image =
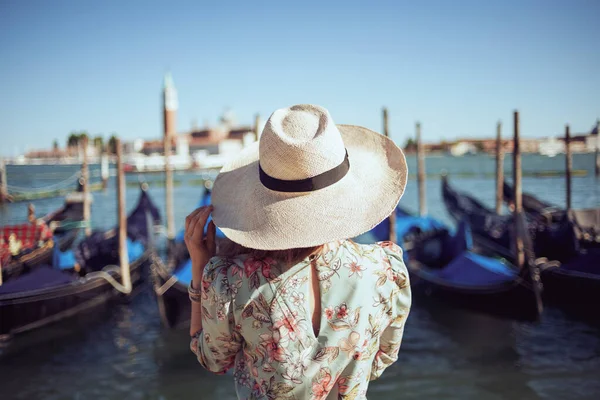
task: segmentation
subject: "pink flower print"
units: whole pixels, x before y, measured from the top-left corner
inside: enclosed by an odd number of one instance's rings
[[[249,387],[250,382],[250,378],[248,374],[244,373],[241,373],[236,379],[238,384],[245,387]]]
[[[299,288],[302,284],[304,281],[304,279],[297,277],[299,276],[294,276],[290,281],[290,285],[294,288]]]
[[[356,262],[352,262],[346,265],[346,267],[350,270],[349,277],[352,277],[355,273],[360,279],[363,275],[362,272],[367,269]]]
[[[276,330],[270,333],[261,334],[260,337],[261,340],[260,345],[265,349],[266,353],[266,359],[270,364],[274,361],[282,362],[285,360],[284,353],[284,349],[281,343],[281,336],[280,331]]]
[[[267,279],[272,279],[273,277],[271,272],[271,268],[275,263],[274,259],[269,258],[261,259],[249,258],[244,261],[244,269],[246,277],[250,277],[256,273],[260,269],[263,276]]]
[[[281,317],[278,318],[277,317],[272,329],[279,330],[283,339],[288,338],[293,341],[297,340],[299,335],[303,334],[303,330],[301,326],[300,327],[300,322],[297,318],[298,312],[296,311],[291,312],[286,310]]]
[[[339,394],[342,395],[346,394],[348,392],[350,380],[351,376],[345,376],[347,377],[342,377],[337,380],[338,390]]]
[[[401,254],[402,252],[401,248],[396,244],[394,242],[388,241],[384,241],[377,243],[381,246],[380,247],[389,249],[393,252],[395,252]]]
[[[294,305],[294,306],[299,307],[303,305],[305,296],[304,297],[304,293],[299,293],[294,291],[291,296],[291,299]]]
[[[244,270],[247,278],[248,277],[249,277],[256,273],[256,272],[261,266],[263,261],[252,258],[249,258],[244,261]]]
[[[211,281],[203,279],[201,282],[201,296],[204,300],[208,299],[208,292],[212,283]]]
[[[330,373],[325,371],[321,373],[322,376],[317,381],[313,383],[312,387],[313,399],[320,400],[325,399],[331,390],[335,383],[335,382],[332,378]]]
[[[287,296],[288,292],[288,290],[285,286],[281,286],[279,290],[282,296]]]
[[[327,307],[324,312],[324,314],[328,320],[330,320],[332,319],[334,315],[334,311],[331,307]]]
[[[341,319],[343,319],[348,316],[349,310],[345,302],[340,305],[335,307],[336,314],[336,318]]]
[[[232,278],[233,276],[237,276],[240,278],[244,277],[243,276],[244,270],[245,269],[234,263],[232,263],[229,268],[229,270],[231,274]]]
[[[285,363],[286,367],[286,371],[281,375],[284,379],[292,381],[293,383],[300,384],[302,383],[302,378],[310,362],[308,355],[311,351],[309,347],[302,352],[296,351],[286,354],[286,359]]]

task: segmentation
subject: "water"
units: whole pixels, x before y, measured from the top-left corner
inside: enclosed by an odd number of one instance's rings
[[[388,369],[380,380],[370,383],[369,399],[600,399],[600,321],[584,321],[572,318],[557,309],[547,308],[538,323],[525,323],[499,319],[454,309],[415,297],[398,362]],[[5,399],[227,399],[235,397],[231,375],[216,376],[205,371],[198,365],[188,348],[188,336],[186,331],[170,331],[161,327],[155,300],[147,283],[130,302],[19,337],[0,356],[0,398]],[[475,156],[463,158],[431,157],[427,159],[427,172],[434,175],[445,169],[455,186],[474,194],[491,206],[494,201],[494,159],[486,156]],[[573,178],[573,206],[578,208],[600,206],[600,184],[593,176],[593,155],[574,155],[574,169],[587,170],[587,174]],[[69,177],[77,167],[8,167],[9,185],[41,187]],[[175,173],[175,216],[178,230],[203,191],[198,184],[199,173]],[[94,193],[92,222],[95,228],[109,228],[116,222],[116,193],[112,181],[107,191]],[[564,205],[564,177],[537,178],[524,176],[524,189],[558,205]],[[524,175],[534,171],[563,170],[564,157],[549,158],[529,155],[523,158]],[[428,210],[432,215],[450,223],[441,199],[439,178],[431,177],[427,183]],[[19,222],[27,217],[26,203],[0,206],[0,224]],[[164,188],[151,183],[162,179],[162,175],[149,175],[150,193],[160,207],[164,207]],[[417,208],[416,181],[410,180],[401,204],[413,210]],[[35,200],[37,216],[59,207],[62,199]],[[127,209],[134,207],[138,193],[134,186],[138,176],[128,176]],[[415,159],[409,156],[409,169],[415,172]],[[506,174],[510,176],[510,160],[506,159]]]

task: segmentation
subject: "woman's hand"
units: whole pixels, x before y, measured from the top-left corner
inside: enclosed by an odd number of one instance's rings
[[[192,262],[192,270],[193,286],[198,288],[202,277],[202,273],[205,266],[211,258],[215,255],[216,247],[215,239],[216,227],[212,220],[208,226],[206,238],[204,234],[204,227],[209,216],[213,209],[212,205],[198,208],[186,217],[184,240]]]

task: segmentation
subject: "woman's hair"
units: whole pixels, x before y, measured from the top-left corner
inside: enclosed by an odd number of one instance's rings
[[[299,248],[280,250],[262,250],[247,248],[228,239],[222,239],[218,244],[217,255],[232,258],[243,254],[255,258],[260,259],[271,258],[275,260],[283,262],[289,265],[299,262],[312,254],[318,254],[323,245],[305,248]]]

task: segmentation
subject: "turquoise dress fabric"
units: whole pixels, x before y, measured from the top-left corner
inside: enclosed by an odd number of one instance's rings
[[[327,244],[320,255],[313,259],[308,258],[288,269],[273,259],[255,259],[248,256],[239,256],[234,259],[215,257],[205,267],[202,285],[203,329],[192,338],[191,347],[201,364],[210,371],[221,374],[232,368],[238,399],[365,399],[369,380],[377,379],[387,367],[397,360],[405,323],[411,304],[411,296],[408,273],[402,259],[402,249],[390,242],[361,245],[348,240]],[[311,262],[316,268],[321,296],[321,321],[318,336],[313,331],[309,301]]]

